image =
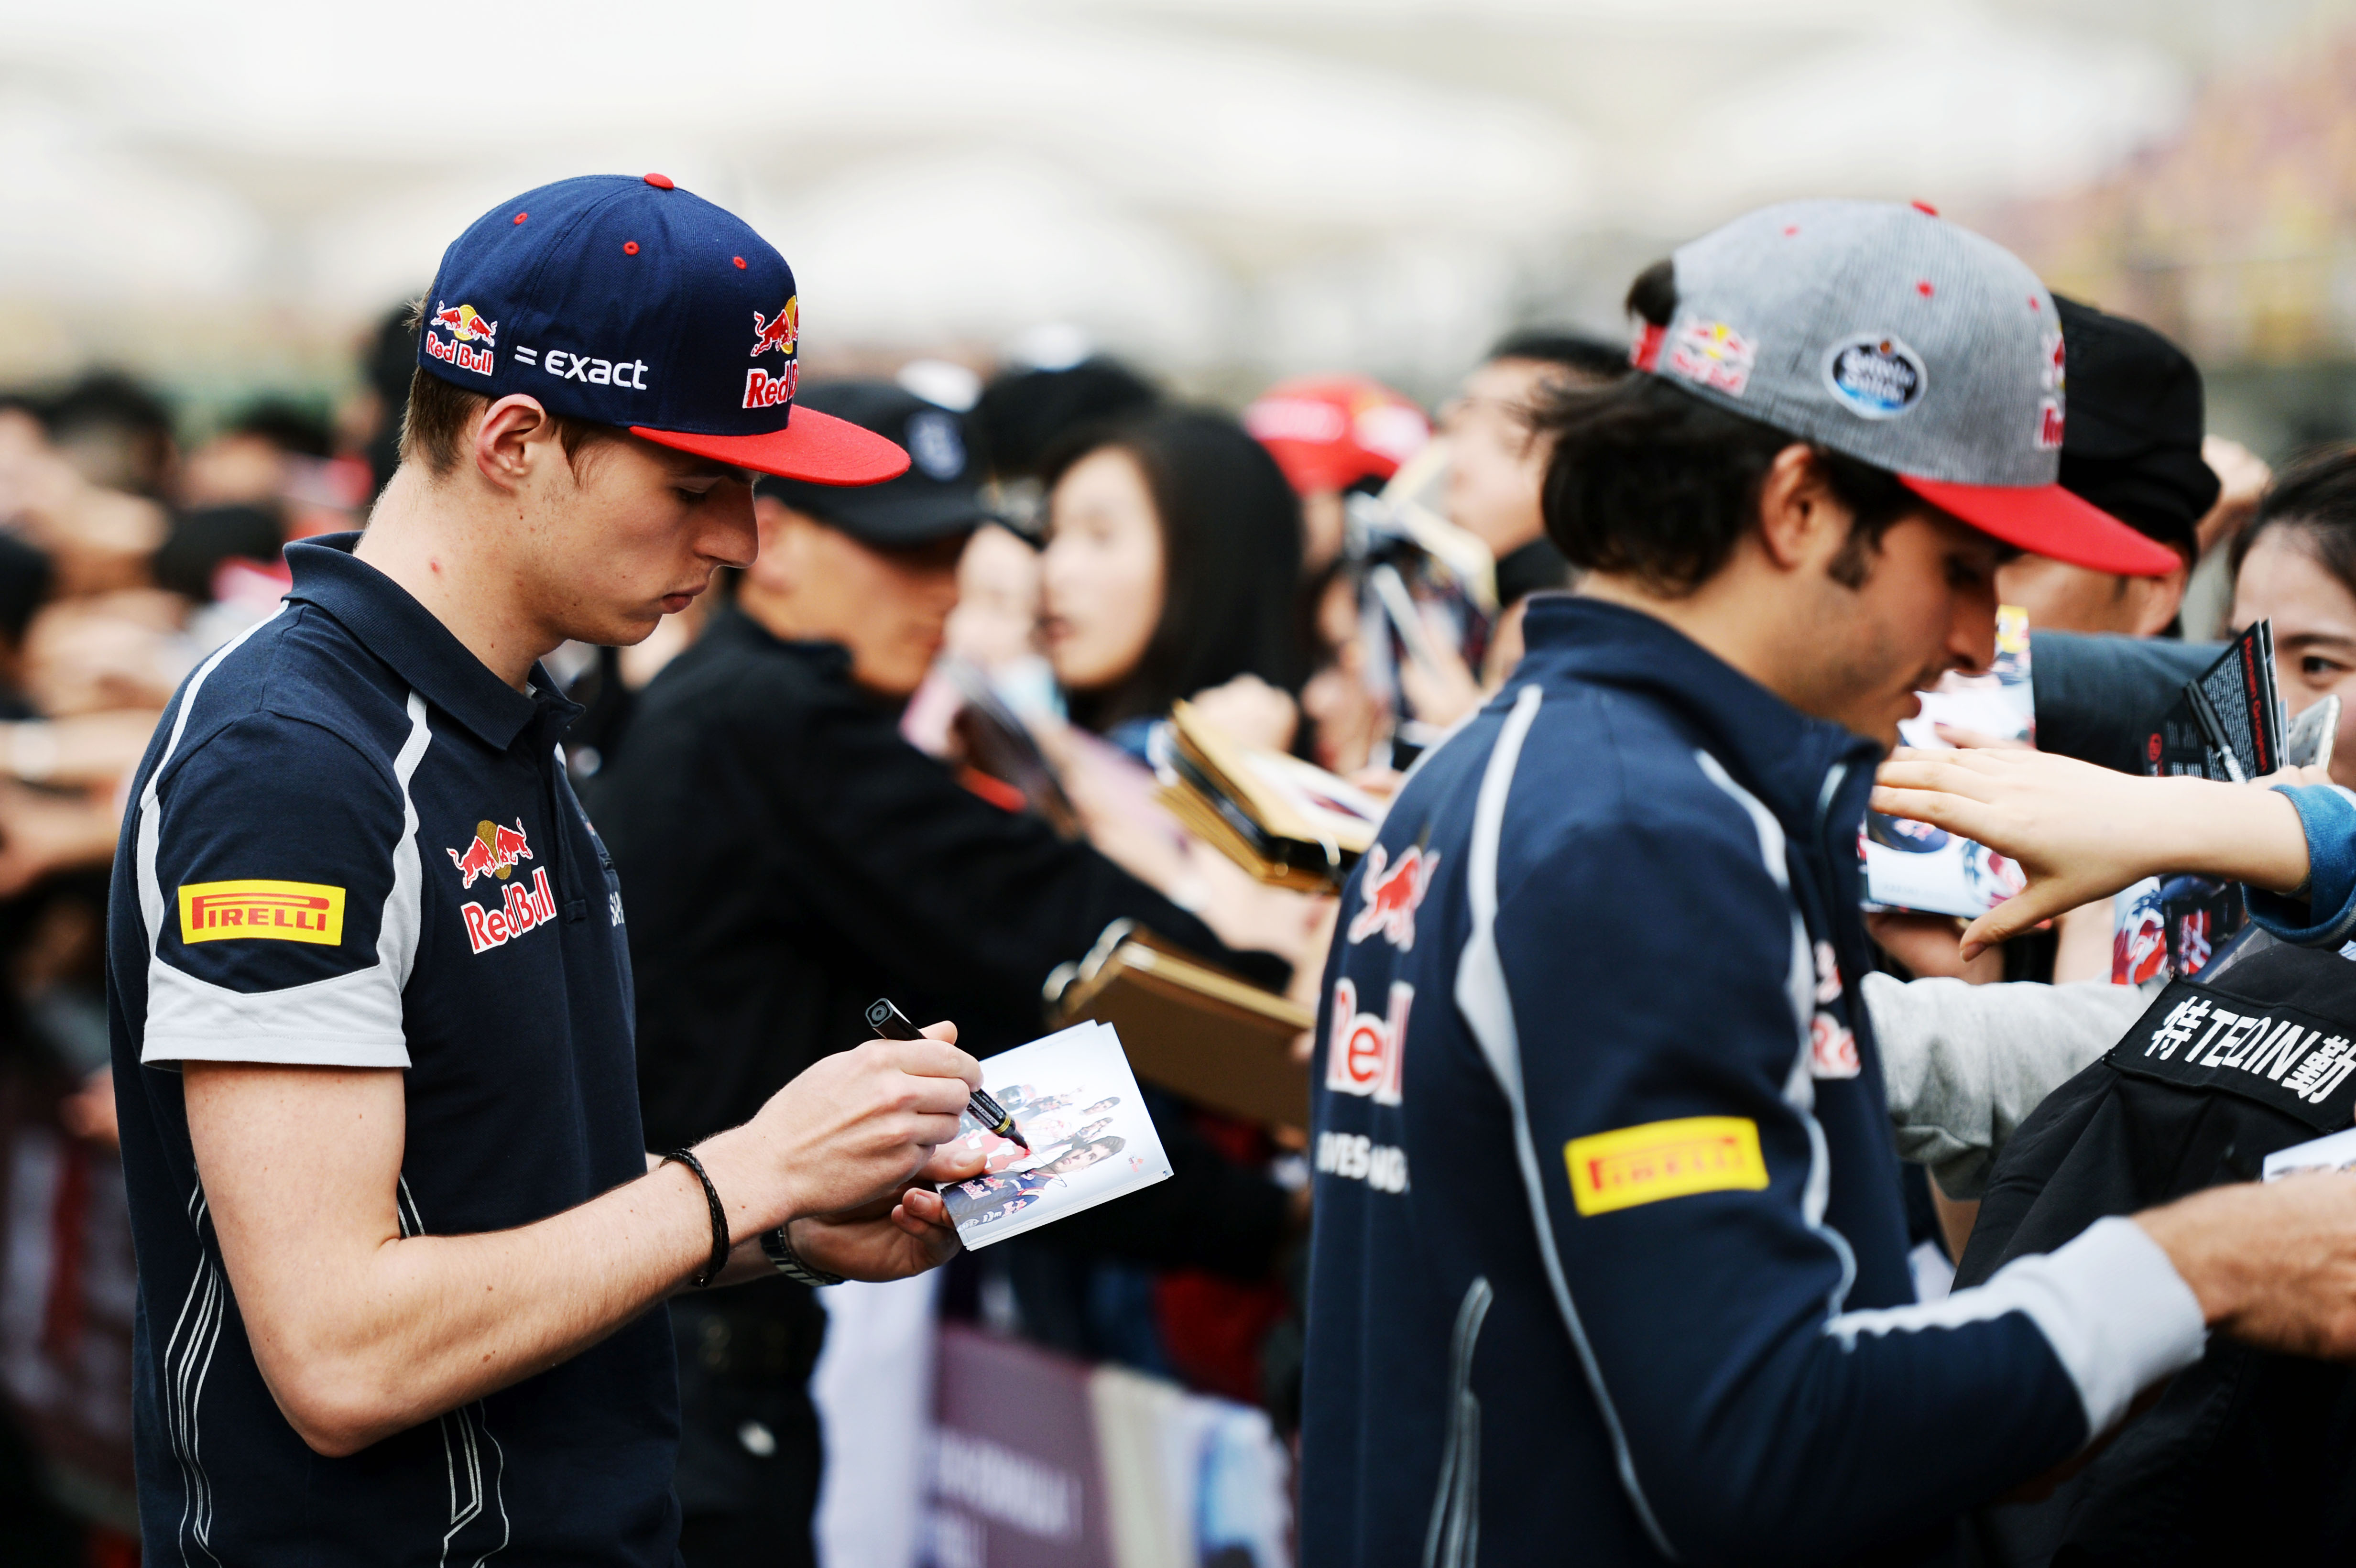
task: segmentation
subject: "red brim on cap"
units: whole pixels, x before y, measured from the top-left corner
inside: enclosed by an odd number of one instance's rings
[[[2103,572],[2142,577],[2159,577],[2186,564],[2179,553],[2140,533],[2060,485],[2003,486],[1959,484],[1900,474],[1901,482],[1913,493],[1983,532],[2029,552]]]
[[[910,456],[896,443],[855,423],[801,406],[792,410],[787,427],[772,432],[740,436],[701,434],[629,426],[631,433],[659,444],[768,475],[826,485],[867,485],[895,478],[909,469]]]

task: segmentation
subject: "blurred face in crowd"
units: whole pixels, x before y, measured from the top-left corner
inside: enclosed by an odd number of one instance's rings
[[[1569,379],[1561,367],[1539,361],[1506,358],[1485,363],[1468,376],[1459,397],[1440,412],[1440,432],[1448,438],[1450,467],[1445,494],[1449,520],[1483,539],[1499,558],[1543,535],[1539,496],[1548,451],[1534,435],[1529,414],[1546,385]]]
[[[743,579],[739,601],[744,611],[783,639],[837,643],[851,654],[853,681],[880,696],[902,699],[916,691],[943,645],[947,622],[957,602],[958,564],[968,539],[963,533],[915,548],[889,549],[869,545],[826,523],[765,496],[757,501],[760,553]]]
[[[2023,608],[2032,629],[2083,633],[2114,633],[2144,638],[2159,635],[2175,620],[2189,574],[2184,564],[2160,578],[2134,578],[2102,572],[2036,555],[2021,555],[1998,569],[1999,603]]]
[[[1346,574],[1338,574],[1328,582],[1316,605],[1315,629],[1322,655],[1320,666],[1302,688],[1300,702],[1303,713],[1312,723],[1314,760],[1327,770],[1348,775],[1366,766],[1386,716],[1385,708],[1367,688],[1364,677],[1365,656],[1360,635],[1356,589]]]
[[[629,646],[648,636],[664,615],[683,611],[708,585],[715,567],[749,562],[755,549],[750,474],[635,438],[596,441],[581,446],[569,462],[552,433],[528,436],[519,470],[509,475],[519,524],[505,542],[531,611],[553,639]],[[462,470],[443,482],[473,477]]]
[[[1005,528],[994,526],[976,529],[958,566],[958,603],[947,624],[947,645],[949,653],[989,668],[1035,654],[1041,572],[1038,550]]]
[[[1084,457],[1065,474],[1049,498],[1049,540],[1042,559],[1042,605],[1046,651],[1059,680],[1067,690],[1087,693],[1119,684],[1137,669],[1162,615],[1165,591],[1165,564],[1161,526],[1144,474],[1126,452],[1108,446]]]
[[[2236,583],[2230,623],[2237,634],[2261,618],[2273,618],[2278,680],[2286,708],[2295,716],[2323,697],[2337,694],[2342,700],[2342,719],[2328,766],[2335,783],[2356,784],[2356,595],[2320,560],[2308,530],[2293,523],[2267,527],[2250,548]]]

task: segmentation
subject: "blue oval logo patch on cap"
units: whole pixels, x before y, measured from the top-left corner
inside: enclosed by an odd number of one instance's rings
[[[905,445],[916,466],[928,477],[942,484],[956,480],[967,466],[967,453],[956,419],[947,412],[926,410],[916,413],[907,422]]]
[[[1903,414],[1920,402],[1927,387],[1927,369],[1921,357],[1894,336],[1864,333],[1844,340],[1833,347],[1826,361],[1826,382],[1837,400],[1853,412],[1867,419],[1887,419]]]

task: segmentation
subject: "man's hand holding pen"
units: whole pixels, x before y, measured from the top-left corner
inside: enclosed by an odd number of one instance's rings
[[[875,1040],[819,1061],[780,1090],[749,1123],[707,1140],[697,1148],[726,1210],[734,1249],[750,1264],[746,1247],[761,1233],[790,1221],[793,1248],[812,1266],[852,1278],[894,1278],[941,1261],[958,1246],[944,1206],[929,1184],[966,1179],[980,1170],[980,1157],[938,1147],[952,1141],[980,1072],[975,1059],[955,1046],[956,1026],[944,1021],[905,1040]]]

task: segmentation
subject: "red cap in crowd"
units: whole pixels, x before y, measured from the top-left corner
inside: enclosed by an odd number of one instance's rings
[[[1429,442],[1431,426],[1421,410],[1408,399],[1370,379],[1355,375],[1298,377],[1275,384],[1243,411],[1243,424],[1270,452],[1297,494],[1343,490],[1366,478],[1386,479]]]

